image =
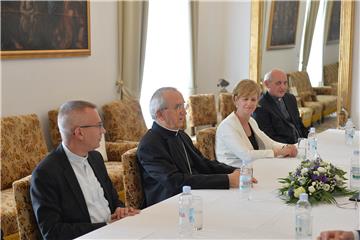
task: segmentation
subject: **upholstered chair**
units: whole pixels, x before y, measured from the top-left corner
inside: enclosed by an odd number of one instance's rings
[[[107,169],[109,175],[115,188],[118,193],[121,200],[123,201],[124,199],[123,185],[122,170],[121,155],[130,148],[126,145],[112,142],[105,142],[106,156],[102,155],[105,161],[105,165]],[[48,113],[49,123],[50,139],[53,146],[55,149],[61,142],[61,137],[57,123],[58,110],[50,110]]]
[[[306,127],[308,127],[312,125],[312,119],[313,109],[309,107],[304,107],[302,106],[302,102],[300,97],[296,97],[298,109],[299,110],[299,114],[302,120],[303,125]]]
[[[219,96],[219,111],[221,116],[221,120],[225,119],[226,117],[234,111],[236,110],[235,105],[233,101],[233,98],[231,93],[220,93]]]
[[[30,193],[30,183],[31,175],[28,176],[16,181],[14,181],[12,185],[14,193],[14,197],[16,205],[17,217],[17,224],[18,224],[20,240],[39,239],[41,238],[41,235],[37,225],[31,202]]]
[[[304,107],[309,107],[313,109],[312,122],[312,123],[320,121],[322,119],[323,105],[323,104],[318,101],[315,93],[312,88],[310,83],[310,89],[309,87],[308,78],[308,74],[304,71],[296,71],[298,72],[293,72],[288,74],[289,84],[290,88],[290,92],[294,94],[296,97],[300,97],[301,101],[301,105]]]
[[[117,142],[128,143],[128,150],[137,146],[139,142],[148,129],[147,128],[143,116],[139,102],[136,100],[128,99],[126,100],[117,100],[106,104],[102,107],[104,119],[104,125],[107,131],[106,140],[112,142]]]
[[[195,127],[203,126],[208,125],[215,127],[217,123],[217,114],[215,102],[215,98],[214,94],[200,94],[196,95],[192,95],[190,96],[188,101],[189,107],[189,119],[191,131],[191,136],[195,136]]]
[[[199,151],[203,154],[203,156],[210,160],[214,160],[216,159],[215,150],[215,142],[216,128],[214,127],[211,127],[203,129],[197,131],[196,136],[197,147]]]
[[[48,151],[43,134],[41,130],[39,120],[36,114],[31,114],[27,115],[24,115],[1,118],[1,153],[0,157],[1,161],[1,228],[5,237],[17,236],[18,232],[18,226],[16,218],[16,210],[13,190],[12,185],[13,182],[31,174],[36,165],[44,158]]]
[[[324,65],[323,69],[324,87],[326,87],[330,88],[330,92],[325,94],[337,95],[338,76],[338,73],[339,63],[337,62],[335,63]]]
[[[128,207],[132,207],[140,209],[143,205],[144,199],[144,195],[142,186],[140,169],[138,165],[136,152],[138,148],[135,148],[128,151],[122,155],[123,168],[123,172],[125,195],[125,205]]]

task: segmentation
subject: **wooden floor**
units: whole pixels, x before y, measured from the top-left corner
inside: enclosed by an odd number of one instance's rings
[[[324,131],[328,129],[336,129],[337,125],[337,119],[336,114],[332,114],[332,115],[325,117],[323,122],[320,124],[314,124],[315,129],[316,127],[316,132],[319,133]]]

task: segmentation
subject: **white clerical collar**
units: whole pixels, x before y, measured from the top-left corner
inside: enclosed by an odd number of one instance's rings
[[[84,156],[86,157],[80,156],[70,151],[66,145],[62,141],[62,145],[66,155],[68,158],[70,162],[77,163],[86,161],[88,157],[88,155]]]
[[[175,133],[179,133],[177,132],[181,129],[173,130],[175,129],[170,129],[164,126],[157,121],[155,121],[158,125],[167,130],[171,131]]]

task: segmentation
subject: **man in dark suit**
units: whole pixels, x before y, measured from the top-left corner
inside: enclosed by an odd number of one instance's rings
[[[186,111],[184,105],[184,100],[180,92],[174,88],[160,88],[153,95],[150,102],[150,112],[154,122],[152,127],[145,135],[140,142],[137,153],[138,160],[142,175],[143,185],[145,196],[145,205],[149,206],[168,198],[179,193],[184,185],[188,185],[195,189],[227,189],[230,187],[238,187],[239,181],[239,171],[232,167],[215,161],[211,161],[203,157],[201,153],[195,148],[189,136],[181,129],[186,116]]]
[[[288,93],[287,94],[288,84],[286,73],[278,69],[274,69],[264,76],[264,83],[268,90],[259,100],[259,105],[253,114],[253,116],[256,120],[261,130],[265,132],[269,137],[278,142],[292,144],[297,143],[298,138],[307,138],[308,131],[303,124],[299,114],[296,98],[292,94]]]
[[[102,136],[105,132],[102,122],[94,104],[83,101],[70,101],[60,107],[58,118],[58,124],[62,138],[62,143],[43,160],[39,164],[32,173],[30,192],[32,204],[39,229],[44,239],[73,239],[121,218],[138,213],[138,210],[123,207],[109,177],[101,154],[93,149],[98,148]]]

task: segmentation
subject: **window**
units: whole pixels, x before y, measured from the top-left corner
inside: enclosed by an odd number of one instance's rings
[[[184,99],[186,100],[192,87],[191,35],[190,20],[190,2],[182,0],[149,0],[148,25],[145,56],[144,70],[140,102],[142,107],[143,113],[147,126],[151,128],[152,120],[149,111],[149,105],[150,99],[155,90],[161,87],[176,87],[184,95]]]

